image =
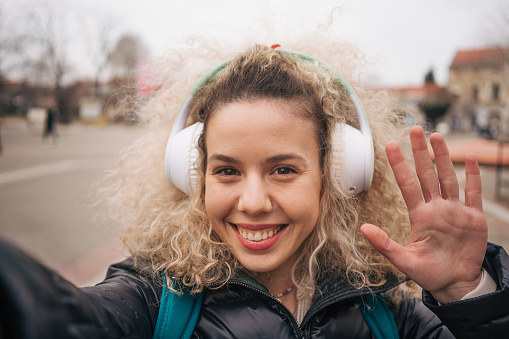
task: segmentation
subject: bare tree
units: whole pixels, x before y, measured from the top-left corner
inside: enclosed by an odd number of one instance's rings
[[[19,24],[19,18],[17,18],[17,14],[11,9],[9,12],[0,2],[0,93],[3,93],[4,87],[4,81],[10,76],[14,75],[17,69],[19,69],[22,63],[20,60],[23,60],[23,53],[24,49],[30,40],[29,36],[22,30],[23,26]]]
[[[6,24],[7,21],[5,17],[5,10],[0,7],[0,92],[2,89],[3,81],[5,77],[6,70],[5,69],[5,62],[6,54],[10,54],[14,52],[18,49],[18,41],[12,36],[7,33],[9,29]]]
[[[497,45],[503,45],[507,46],[509,43],[509,4],[506,3],[496,10],[496,15],[490,20],[491,28],[489,34],[489,40],[492,44]]]
[[[125,80],[132,81],[134,77],[136,64],[148,51],[141,41],[139,37],[131,34],[123,34],[120,38],[110,56],[110,62],[116,75]]]
[[[110,62],[110,58],[113,52],[114,46],[115,45],[114,38],[115,34],[116,20],[112,20],[110,15],[108,18],[95,16],[93,17],[87,17],[83,25],[85,29],[84,36],[85,44],[88,52],[87,55],[92,65],[93,71],[94,87],[94,94],[97,98],[101,96],[100,90],[100,82]]]
[[[0,3],[0,120],[5,112],[5,111],[9,111],[12,105],[10,95],[6,90],[6,82],[9,76],[15,69],[24,46],[28,41],[27,36],[21,31],[17,29],[21,26],[14,24],[17,22],[14,11],[7,12],[4,4]],[[0,154],[2,151],[1,134],[0,136]]]
[[[31,60],[32,66],[31,70],[32,74],[37,76],[32,80],[39,85],[47,85],[53,88],[54,100],[59,112],[61,121],[65,123],[70,122],[71,118],[67,97],[64,87],[64,83],[66,76],[71,72],[71,66],[69,60],[69,51],[72,32],[71,29],[72,14],[66,6],[61,3],[56,4],[49,3],[42,8],[40,7],[29,12],[29,17],[35,42],[32,46],[31,50],[33,59]]]
[[[506,64],[509,68],[509,2],[497,8],[495,14],[487,20],[486,32],[487,32],[485,40],[486,40],[488,44],[499,51],[500,55],[505,61]]]
[[[502,6],[498,12],[498,16],[494,22],[496,29],[493,36],[495,37],[494,44],[500,57],[503,61],[504,67],[503,71],[506,75],[506,88],[509,89],[509,4],[507,3]],[[505,107],[505,113],[502,115],[506,116],[502,120],[500,128],[501,132],[500,138],[509,138],[509,96],[507,96]]]
[[[17,13],[20,18],[13,19],[22,34],[14,35],[12,27],[4,28],[6,25],[0,1],[0,84],[7,68],[4,56],[8,50],[12,56],[9,60],[18,66],[17,78],[25,80],[26,88],[48,89],[52,94],[62,122],[71,122],[70,81],[75,80],[76,71],[87,69],[87,58],[93,69],[86,77],[95,81],[95,95],[99,96],[99,84],[104,80],[106,71],[111,71],[110,75],[119,78],[121,84],[132,83],[134,79],[136,62],[146,53],[146,49],[139,38],[133,34],[125,34],[120,37],[116,29],[116,20],[93,13],[79,13],[66,2],[51,0],[44,0],[36,6],[28,4],[29,8],[22,8],[23,4],[18,4]],[[74,96],[72,105],[76,106],[77,98]],[[84,63],[78,67],[78,62]],[[20,41],[27,41],[23,45]]]

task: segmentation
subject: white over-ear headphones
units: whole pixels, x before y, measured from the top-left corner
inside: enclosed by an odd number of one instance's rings
[[[360,101],[352,88],[344,78],[336,71],[322,62],[310,56],[298,52],[277,50],[295,56],[305,61],[318,62],[334,73],[339,84],[348,96],[355,108],[359,121],[360,131],[349,125],[338,123],[332,137],[332,156],[331,171],[332,179],[341,181],[343,187],[347,188],[347,194],[357,194],[370,188],[374,169],[374,157],[373,142],[368,120]],[[185,124],[193,106],[194,97],[199,90],[229,64],[230,60],[221,64],[207,73],[195,86],[183,104],[178,114],[168,141],[165,154],[165,166],[166,176],[169,182],[187,194],[191,192],[193,188],[197,186],[199,175],[195,165],[199,153],[197,143],[203,131],[203,123],[199,122],[185,128]]]

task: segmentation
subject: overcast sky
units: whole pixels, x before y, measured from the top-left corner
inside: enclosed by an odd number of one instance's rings
[[[59,0],[59,2],[78,9],[84,13],[89,12],[109,17],[120,25],[124,31],[138,34],[154,55],[160,55],[171,46],[171,41],[193,33],[229,41],[234,44],[260,27],[260,22],[267,22],[273,38],[295,34],[326,23],[332,10],[337,7],[341,7],[341,13],[335,15],[336,20],[332,29],[342,38],[355,43],[374,60],[378,60],[377,65],[370,70],[380,84],[391,86],[421,85],[425,73],[432,67],[438,83],[443,84],[447,82],[448,68],[457,50],[486,46],[497,34],[493,22],[501,18],[500,13],[504,7],[509,10],[509,2],[505,0],[417,0],[413,1],[393,0],[271,0],[123,0]],[[39,4],[49,0],[25,0],[32,5]],[[506,22],[506,32],[509,31],[509,22]]]

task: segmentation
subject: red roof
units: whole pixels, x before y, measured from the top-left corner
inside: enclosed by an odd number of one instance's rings
[[[458,51],[450,67],[451,69],[455,68],[468,67],[493,66],[500,66],[503,62],[505,56],[506,59],[509,55],[509,48],[484,48],[486,49],[464,50]]]
[[[388,88],[388,91],[394,93],[399,94],[420,95],[418,94],[427,95],[434,95],[443,93],[446,90],[445,87],[440,86],[434,82],[427,82],[421,86],[406,87],[392,88]]]

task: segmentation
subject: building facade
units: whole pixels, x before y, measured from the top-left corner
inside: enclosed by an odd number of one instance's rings
[[[469,131],[476,130],[486,137],[495,138],[509,135],[509,48],[487,48],[485,49],[461,50],[457,52],[450,67],[447,89],[453,98],[453,103],[447,116],[447,121],[453,130]]]

